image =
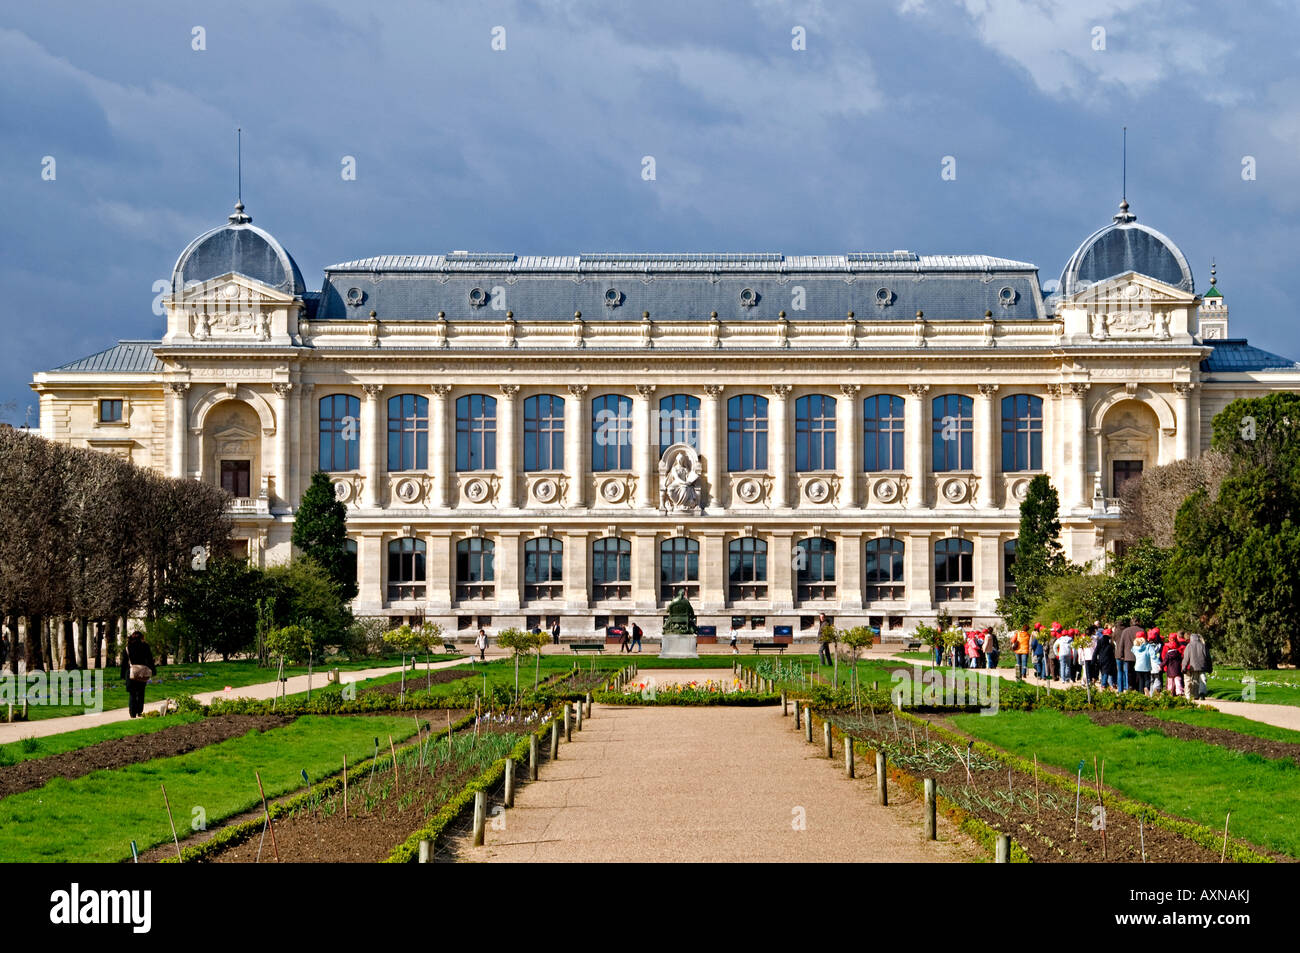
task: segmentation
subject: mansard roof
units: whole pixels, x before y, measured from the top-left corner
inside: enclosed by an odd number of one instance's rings
[[[783,310],[790,319],[841,320],[852,310],[858,319],[910,320],[919,310],[928,318],[982,320],[987,310],[1000,319],[1036,319],[1045,317],[1035,264],[981,255],[919,255],[909,252],[790,256],[774,253],[726,254],[589,254],[569,256],[519,256],[512,254],[454,252],[447,255],[380,256],[328,266],[316,320],[363,318],[373,309],[382,321],[429,320],[443,311],[448,319],[500,319],[508,309],[517,320],[571,320],[579,310],[585,320],[639,320],[645,311],[654,320],[707,319],[715,310],[722,319],[776,320]]]
[[[154,354],[153,349],[159,342],[144,340],[124,341],[88,356],[57,367],[55,371],[109,373],[145,373],[162,372],[163,365]]]
[[[1300,363],[1249,344],[1246,338],[1227,338],[1218,340],[1208,340],[1203,343],[1213,348],[1209,357],[1201,362],[1200,369],[1203,373],[1235,373],[1280,370],[1300,371]]]

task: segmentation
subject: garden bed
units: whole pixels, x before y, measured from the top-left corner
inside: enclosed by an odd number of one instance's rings
[[[1086,715],[1096,724],[1105,726],[1119,724],[1134,728],[1140,731],[1155,731],[1171,738],[1204,742],[1248,754],[1252,754],[1272,759],[1291,759],[1300,764],[1300,743],[1272,740],[1221,728],[1195,725],[1182,722],[1157,718],[1142,712],[1128,711],[1089,711]]]
[[[137,734],[103,741],[75,750],[27,760],[0,768],[0,798],[39,787],[56,777],[67,779],[77,778],[98,770],[113,769],[143,761],[183,754],[257,730],[262,731],[282,726],[292,719],[276,715],[226,715],[170,726],[154,732]]]

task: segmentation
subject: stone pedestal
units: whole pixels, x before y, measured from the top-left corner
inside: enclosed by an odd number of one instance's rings
[[[662,637],[661,649],[659,654],[659,658],[682,659],[691,659],[698,658],[697,643],[697,636],[693,634],[673,634],[665,633]]]

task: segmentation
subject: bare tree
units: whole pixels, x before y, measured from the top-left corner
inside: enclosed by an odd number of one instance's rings
[[[1173,545],[1175,517],[1182,502],[1197,490],[1205,488],[1214,498],[1228,470],[1228,457],[1212,449],[1197,459],[1179,461],[1145,471],[1138,480],[1125,486],[1121,493],[1121,507],[1125,520],[1121,538],[1131,543],[1144,538],[1152,540],[1157,547],[1168,548]]]

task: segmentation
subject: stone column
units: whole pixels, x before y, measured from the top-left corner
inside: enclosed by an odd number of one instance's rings
[[[797,573],[795,566],[794,536],[790,533],[773,533],[769,541],[767,560],[769,599],[773,612],[781,612],[788,613],[793,611],[797,581]]]
[[[925,508],[929,507],[928,490],[929,477],[930,415],[928,393],[931,385],[914,383],[908,386],[909,393],[905,401],[905,465],[910,487],[907,500],[910,508]]]
[[[725,458],[725,419],[721,411],[723,384],[708,384],[704,386],[705,396],[702,403],[701,444],[708,481],[707,509],[712,512],[720,511],[726,504],[724,487],[727,477],[727,464]]]
[[[652,426],[651,397],[656,388],[654,384],[639,383],[635,385],[636,396],[633,403],[632,431],[633,449],[633,468],[636,475],[636,488],[635,505],[639,508],[652,508],[656,506],[655,484],[657,467],[651,448],[658,438]]]
[[[425,539],[427,548],[426,563],[426,607],[430,612],[441,613],[450,612],[452,604],[452,586],[454,574],[454,550],[450,530],[437,530],[427,533]]]
[[[772,389],[773,397],[770,403],[768,427],[769,462],[773,485],[771,505],[773,509],[784,509],[790,506],[790,492],[791,470],[788,451],[789,437],[788,416],[788,398],[793,386],[789,384],[773,384]]]
[[[929,614],[934,611],[932,572],[932,541],[929,533],[913,533],[907,535],[905,556],[906,562],[907,609],[911,613]]]
[[[1044,407],[1044,469],[1056,485],[1059,479],[1058,474],[1064,473],[1063,452],[1064,418],[1062,396],[1062,386],[1058,383],[1050,383],[1046,385],[1047,397]],[[1057,486],[1059,494],[1062,487]]]
[[[994,508],[998,496],[996,489],[1000,471],[996,450],[1000,435],[995,408],[995,396],[999,385],[992,383],[980,383],[974,409],[974,437],[976,456],[975,462],[978,478],[976,504],[983,509]]]
[[[637,613],[644,615],[657,613],[658,604],[659,561],[658,540],[653,531],[642,531],[631,535],[631,559],[632,563],[631,596]]]
[[[1087,461],[1086,395],[1090,386],[1087,382],[1072,382],[1065,386],[1063,405],[1066,427],[1066,445],[1062,500],[1063,505],[1068,508],[1091,507],[1091,481],[1088,476]]]
[[[567,507],[576,508],[585,506],[587,479],[586,454],[589,436],[587,424],[587,384],[568,384],[569,396],[565,403],[565,471],[568,485]]]
[[[564,552],[564,579],[563,584],[564,602],[566,609],[586,610],[590,607],[589,564],[590,541],[585,533],[576,532],[563,536]]]
[[[836,542],[836,559],[837,593],[842,612],[859,612],[863,610],[863,592],[862,561],[864,542],[861,532],[842,532]]]
[[[1176,417],[1175,461],[1191,459],[1198,452],[1193,443],[1194,430],[1192,395],[1195,385],[1189,382],[1176,382],[1172,385],[1176,396],[1174,402]]]
[[[170,442],[168,475],[174,478],[187,479],[186,438],[188,430],[188,403],[187,396],[190,386],[189,382],[173,381],[168,384],[170,406],[168,419]]]
[[[519,612],[522,600],[522,548],[520,532],[500,533],[495,541],[494,564],[496,595],[496,610],[502,613]]]
[[[383,384],[368,383],[362,385],[365,396],[362,408],[359,455],[363,479],[362,507],[378,508],[383,498],[381,483],[384,467],[382,449],[386,444],[386,423],[381,409]]]
[[[1001,594],[1001,545],[999,533],[982,533],[975,539],[974,572],[976,583],[974,593],[978,613],[988,615],[996,615],[996,600]]]
[[[450,506],[451,496],[451,477],[449,463],[449,454],[451,441],[448,432],[448,398],[452,385],[441,383],[431,385],[432,398],[430,404],[430,444],[433,484],[433,504],[436,508],[445,509]]]
[[[500,510],[517,508],[518,458],[516,451],[516,419],[518,384],[500,384],[502,397],[499,403],[496,422],[497,466],[501,481],[498,503]]]
[[[837,428],[837,467],[841,480],[839,503],[841,509],[857,508],[858,503],[859,476],[862,466],[861,454],[859,448],[860,425],[858,412],[860,403],[859,393],[861,388],[860,384],[840,384],[840,396],[837,400],[836,424]]]
[[[697,538],[700,544],[700,591],[701,609],[715,613],[722,612],[727,603],[728,591],[728,575],[726,542],[724,534],[720,531],[700,534]]]
[[[275,495],[283,506],[291,507],[294,502],[291,497],[289,466],[289,448],[292,423],[290,419],[290,395],[294,384],[286,382],[277,382],[272,385],[276,398],[275,403],[276,423],[274,452]]]
[[[363,531],[358,540],[358,594],[353,607],[358,610],[377,611],[383,608],[386,601],[383,576],[384,548],[383,534],[379,531]]]

